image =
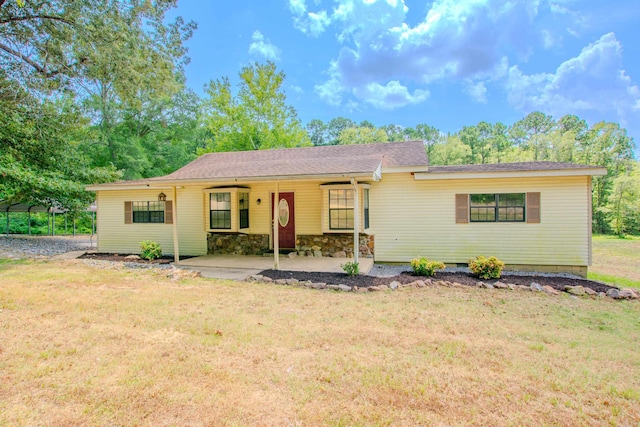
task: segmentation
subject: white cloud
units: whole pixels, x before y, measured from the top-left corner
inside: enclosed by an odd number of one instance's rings
[[[588,120],[618,120],[623,124],[640,119],[637,114],[640,103],[640,89],[631,79],[622,67],[622,47],[614,33],[607,33],[595,42],[583,48],[579,55],[564,62],[556,69],[555,73],[542,73],[526,75],[516,66],[510,67],[506,86],[510,103],[523,112],[538,110],[557,116],[568,114],[576,114]]]
[[[411,104],[418,104],[423,102],[428,98],[430,94],[428,90],[416,89],[411,93],[408,88],[404,86],[398,81],[394,80],[389,82],[385,85],[375,83],[370,83],[365,86],[354,89],[354,95],[370,104],[378,109],[389,110],[405,106]]]
[[[304,94],[304,90],[299,86],[297,85],[293,85],[293,83],[290,87],[292,91],[293,92],[300,95],[300,94]]]
[[[280,59],[281,51],[267,39],[266,40],[260,31],[256,30],[252,36],[252,42],[249,48],[249,54],[256,56],[261,56],[268,60],[275,61]]]
[[[495,80],[505,73],[504,58],[508,52],[524,58],[531,54],[530,40],[534,38],[531,23],[538,13],[538,0],[435,0],[422,21],[413,27],[405,23],[408,9],[403,0],[336,0],[337,5],[328,13],[326,8],[319,7],[323,17],[316,30],[311,31],[312,19],[306,5],[299,8],[300,0],[289,0],[296,27],[307,34],[317,35],[334,25],[337,38],[342,47],[328,70],[329,79],[316,86],[316,92],[326,101],[334,105],[341,105],[354,97],[381,109],[381,99],[394,100],[389,104],[398,107],[424,101],[428,96],[428,85],[440,81],[462,81],[466,91],[473,99],[483,102],[487,94],[486,82]],[[395,96],[386,98],[368,88],[376,87],[393,92]],[[405,97],[399,95],[399,86],[406,89]],[[415,88],[412,94],[407,87]]]
[[[465,87],[464,90],[472,99],[479,103],[487,103],[487,89],[484,82],[480,81],[481,82],[468,82]]]

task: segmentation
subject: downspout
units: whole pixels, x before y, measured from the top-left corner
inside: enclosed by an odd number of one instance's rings
[[[273,237],[274,261],[274,270],[279,270],[279,218],[278,214],[279,198],[279,182],[276,181],[274,194],[273,201]]]
[[[173,185],[172,189],[173,207],[172,212],[173,216],[172,221],[173,227],[173,235],[174,257],[174,263],[177,264],[179,263],[179,250],[178,231],[177,226],[178,220],[177,213],[178,209],[177,198],[177,187]]]
[[[351,183],[353,187],[354,191],[354,247],[353,249],[354,261],[357,265],[359,262],[359,226],[360,220],[359,197],[359,189],[358,184],[356,178],[351,178]]]

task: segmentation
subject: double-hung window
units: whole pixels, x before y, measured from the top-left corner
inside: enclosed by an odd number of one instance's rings
[[[136,201],[132,203],[132,215],[133,223],[165,223],[165,201]]]
[[[210,229],[231,229],[231,192],[217,192],[215,193],[210,193]]]
[[[329,228],[332,230],[352,230],[354,227],[354,191],[351,189],[329,189]]]
[[[240,192],[238,195],[239,222],[239,228],[241,229],[245,228],[249,228],[249,193]]]
[[[499,193],[497,194],[489,193],[483,194],[471,194],[469,206],[470,212],[470,222],[525,222],[525,193]]]

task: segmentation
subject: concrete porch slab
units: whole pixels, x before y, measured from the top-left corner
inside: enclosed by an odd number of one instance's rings
[[[214,255],[208,255],[182,260],[175,267],[200,271],[204,277],[229,278],[240,280],[264,270],[273,269],[274,265],[274,257],[255,256]],[[349,258],[311,257],[290,257],[280,255],[280,270],[318,272],[329,272],[344,273],[340,265],[353,260]],[[360,258],[359,262],[361,274],[368,274],[374,263],[373,258]],[[215,270],[220,270],[217,276]]]

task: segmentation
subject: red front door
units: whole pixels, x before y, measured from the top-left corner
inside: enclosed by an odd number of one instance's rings
[[[294,249],[296,241],[295,230],[295,224],[294,193],[290,192],[286,192],[284,193],[279,193],[279,201],[277,205],[278,218],[275,220],[278,222],[279,246],[280,249]],[[272,196],[272,207],[273,205],[273,194]],[[273,209],[272,211],[272,221],[273,219]]]

